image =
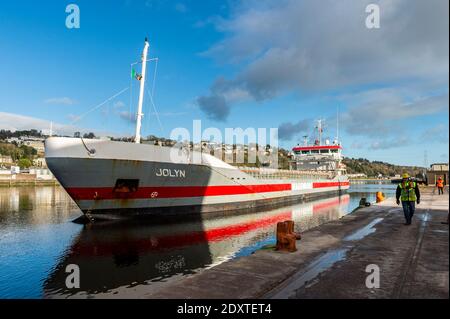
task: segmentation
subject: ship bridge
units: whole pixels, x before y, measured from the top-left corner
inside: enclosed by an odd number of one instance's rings
[[[340,159],[342,155],[342,146],[338,145],[316,145],[312,146],[298,146],[293,148],[292,150],[295,155],[299,157],[307,157],[316,156],[329,157],[337,159]]]
[[[343,164],[341,163],[342,157],[342,146],[337,144],[335,145],[322,145],[298,146],[293,148],[292,161],[290,161],[290,170],[325,171],[335,171],[339,176]]]

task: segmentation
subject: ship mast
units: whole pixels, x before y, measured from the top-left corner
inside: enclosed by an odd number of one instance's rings
[[[336,115],[337,120],[336,127],[337,127],[336,132],[336,142],[339,146],[340,142],[339,144],[339,105],[337,108],[337,117]]]
[[[317,130],[318,128],[318,133],[319,145],[322,145],[322,119],[319,119],[318,121]]]
[[[137,117],[136,124],[135,143],[140,143],[141,135],[141,123],[143,115],[142,110],[144,94],[145,82],[146,74],[147,54],[148,56],[149,43],[146,37],[142,57],[142,71],[141,69],[142,75],[141,73],[142,78],[140,80],[140,91],[138,105]]]

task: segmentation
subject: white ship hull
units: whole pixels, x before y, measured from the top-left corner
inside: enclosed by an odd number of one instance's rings
[[[173,148],[142,144],[83,139],[54,137],[46,140],[46,161],[51,171],[84,213],[95,215],[165,213],[203,213],[241,209],[251,209],[263,206],[270,206],[344,191],[349,188],[349,182],[345,176],[328,177],[318,173],[284,175],[274,176],[270,178],[257,178],[208,154],[179,152],[175,159],[171,154]]]

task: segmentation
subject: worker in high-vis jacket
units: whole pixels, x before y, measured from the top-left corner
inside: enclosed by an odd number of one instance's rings
[[[438,189],[438,194],[440,195],[442,194],[443,196],[444,190],[444,182],[442,178],[443,177],[439,177],[437,181],[436,182],[436,186]]]
[[[405,225],[410,225],[415,211],[415,203],[420,204],[420,192],[417,183],[411,179],[409,175],[406,172],[402,177],[402,182],[398,186],[396,192],[396,199],[398,206],[401,200],[402,205],[404,214],[406,221]]]

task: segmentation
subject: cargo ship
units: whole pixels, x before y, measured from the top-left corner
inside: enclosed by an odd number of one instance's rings
[[[307,141],[301,146],[293,147],[289,170],[240,167],[231,165],[212,155],[201,151],[180,149],[156,145],[141,144],[141,125],[147,58],[149,44],[146,39],[142,57],[142,72],[139,76],[140,88],[134,143],[95,139],[56,137],[51,137],[45,140],[46,162],[52,173],[85,215],[90,218],[155,214],[173,214],[208,213],[258,208],[266,206],[281,205],[309,198],[345,192],[349,187],[349,182],[345,174],[345,168],[342,162],[342,147],[337,138],[332,144],[328,140],[322,144],[322,121],[317,121],[318,137],[311,146]]]

